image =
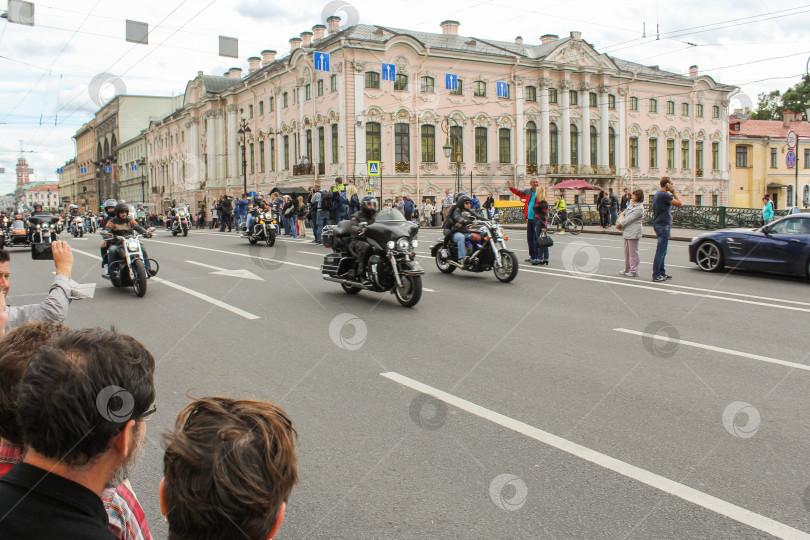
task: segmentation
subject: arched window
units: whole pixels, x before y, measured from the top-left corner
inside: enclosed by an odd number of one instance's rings
[[[408,82],[408,76],[404,74],[397,74],[395,79],[394,88],[395,91],[402,91],[407,90]]]
[[[433,77],[423,76],[421,79],[421,92],[426,93],[435,93],[435,88],[434,84],[435,82]]]
[[[571,164],[574,165],[578,164],[578,127],[574,124],[570,124],[570,140],[571,144],[570,149],[570,156]]]
[[[786,191],[786,203],[787,207],[793,207],[794,205],[794,190],[792,185],[788,185]]]
[[[802,200],[804,208],[805,207],[810,207],[810,185],[804,185],[803,190]]]
[[[611,127],[609,130],[609,167],[616,167],[616,139],[615,130]]]
[[[558,164],[558,131],[557,127],[555,123],[550,123],[549,128],[550,161],[550,164],[554,165]]]
[[[487,163],[487,140],[488,132],[486,127],[475,127],[475,157],[476,163]]]
[[[499,163],[511,163],[511,130],[507,128],[499,128]]]
[[[380,89],[380,74],[377,72],[370,71],[365,73],[365,88],[370,89]]]
[[[449,130],[450,141],[452,148],[450,160],[452,162],[463,162],[463,128],[460,126],[451,126]]]
[[[598,148],[598,139],[597,130],[595,126],[590,126],[590,138],[589,142],[590,144],[590,166],[597,166]]]
[[[526,131],[526,161],[527,165],[537,165],[537,129],[536,125],[533,121],[527,122]]]
[[[381,130],[380,123],[374,122],[368,122],[366,125],[366,161],[381,161]]]
[[[110,154],[109,142],[105,139],[103,149],[103,156],[106,156]]]

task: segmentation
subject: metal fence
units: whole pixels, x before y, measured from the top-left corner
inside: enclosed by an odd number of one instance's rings
[[[740,208],[721,206],[705,206],[685,205],[680,208],[672,207],[672,228],[679,228],[709,230],[728,228],[755,228],[762,225],[762,209],[750,208]],[[568,206],[569,215],[580,219],[584,225],[600,225],[600,218],[597,206],[593,204],[580,203]],[[524,223],[522,207],[514,209],[506,209],[499,213],[502,217],[500,222],[509,224]],[[644,204],[645,213],[643,222],[647,225],[652,225],[652,205]],[[789,210],[775,210],[773,218],[778,218],[788,215]]]

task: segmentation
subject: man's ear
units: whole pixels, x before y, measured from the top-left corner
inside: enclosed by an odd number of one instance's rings
[[[114,437],[113,442],[114,445],[122,457],[127,457],[132,449],[134,448],[134,444],[137,439],[137,422],[131,419],[126,422],[124,427],[120,433]]]
[[[267,538],[267,540],[273,539],[277,533],[283,521],[286,507],[286,502],[282,502],[277,513],[276,519],[270,532]]]

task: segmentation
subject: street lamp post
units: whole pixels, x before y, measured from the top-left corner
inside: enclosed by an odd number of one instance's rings
[[[247,121],[243,117],[240,122],[240,129],[236,132],[242,136],[242,162],[243,174],[244,188],[243,193],[247,193],[247,169],[246,152],[247,148],[246,145],[246,137],[251,131]]]
[[[146,204],[145,193],[145,181],[144,170],[143,168],[145,164],[145,158],[140,158],[137,162],[138,167],[140,168],[141,174],[142,199],[142,203]]]
[[[459,193],[462,189],[460,173],[461,163],[461,142],[460,140],[454,145],[450,143],[451,136],[449,131],[450,127],[449,122],[453,120],[453,127],[458,127],[459,125],[455,119],[447,116],[442,123],[442,129],[447,136],[446,143],[442,148],[446,157],[450,159],[454,149],[455,151],[452,163],[454,163],[456,167],[455,193]]]

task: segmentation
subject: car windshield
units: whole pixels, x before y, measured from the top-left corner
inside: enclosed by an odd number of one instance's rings
[[[772,226],[769,232],[772,234],[810,234],[810,219],[788,218],[777,222]]]

